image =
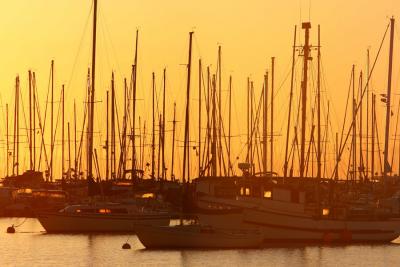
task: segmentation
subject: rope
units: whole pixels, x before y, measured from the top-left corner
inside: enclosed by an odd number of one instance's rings
[[[16,225],[13,224],[12,226],[15,228],[22,226],[26,221],[27,219],[26,217],[20,224]]]

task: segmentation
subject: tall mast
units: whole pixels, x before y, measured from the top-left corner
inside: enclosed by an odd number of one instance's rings
[[[152,76],[152,163],[151,178],[154,179],[155,177],[155,74],[153,71]]]
[[[370,64],[369,49],[367,49],[367,82],[366,86],[367,96],[366,118],[366,167],[365,176],[366,180],[368,180],[369,166],[369,134],[368,136],[369,128],[369,122],[370,114],[369,116],[370,105],[369,94],[370,96],[369,87],[369,81],[368,83],[370,76],[369,78],[370,70]]]
[[[33,72],[32,84],[33,94],[33,170],[36,170],[36,83],[35,72]]]
[[[111,169],[111,178],[115,180],[116,166],[116,137],[115,132],[116,134],[115,119],[115,95],[114,78],[114,74],[112,71],[111,90],[111,163],[110,161]]]
[[[216,86],[215,75],[213,75],[212,80],[212,84],[211,88],[212,92],[212,136],[211,151],[212,159],[211,157],[212,165],[211,176],[216,178],[217,174],[217,160],[216,156],[217,156],[216,150],[217,142],[216,113]]]
[[[211,128],[210,109],[211,105],[210,88],[210,81],[211,83],[210,76],[210,68],[211,67],[207,66],[207,130],[206,137],[207,135],[206,141],[207,139],[206,144],[207,148],[206,159],[207,165],[210,161],[210,157],[211,145],[210,147],[211,141]],[[207,174],[209,177],[210,173],[210,168],[208,168],[207,170]]]
[[[251,164],[250,159],[250,81],[248,76],[247,81],[247,113],[246,111],[247,119],[247,150],[246,161]]]
[[[162,133],[161,137],[162,143],[162,180],[166,179],[166,175],[165,156],[165,125],[166,121],[165,116],[166,113],[165,112],[166,102],[165,104],[166,98],[166,70],[164,67],[163,76],[163,81],[164,79],[163,88],[163,105],[162,124]]]
[[[372,113],[371,132],[371,179],[373,182],[375,175],[375,133],[376,115],[376,95],[374,94],[372,94]]]
[[[219,93],[218,102],[219,106],[218,111],[219,111],[218,122],[218,148],[220,175],[222,175],[222,171],[221,168],[223,164],[222,163],[223,158],[222,157],[222,72],[221,51],[221,46],[219,46],[218,49],[218,89]]]
[[[291,124],[291,117],[292,103],[293,97],[294,77],[295,60],[296,44],[296,40],[297,26],[295,26],[294,35],[293,48],[292,53],[292,57],[291,78],[291,85],[290,89],[289,106],[288,122],[287,127],[286,137],[285,152],[284,173],[284,178],[288,177],[287,176],[288,164],[288,157],[289,139]]]
[[[229,119],[228,124],[229,122],[228,129],[228,177],[230,177],[231,173],[231,167],[232,169],[231,162],[231,106],[232,98],[232,76],[230,76],[229,79]]]
[[[183,162],[183,182],[190,182],[190,177],[189,150],[189,136],[190,138],[189,131],[189,121],[190,99],[190,91],[191,71],[192,49],[192,40],[193,32],[189,32],[189,53],[188,57],[187,74],[187,83],[186,104],[185,125],[184,151]],[[186,174],[186,166],[187,168],[187,177]]]
[[[318,25],[318,48],[317,46],[318,51],[317,53],[318,61],[317,66],[318,64],[317,77],[317,121],[317,152],[317,175],[318,183],[320,182],[321,176],[321,166],[322,168],[321,161],[321,82],[320,84],[321,79],[320,70],[321,57],[320,48],[320,25]]]
[[[127,81],[125,77],[124,79],[124,96],[125,94],[124,101],[124,107],[123,126],[123,134],[122,139],[123,137],[122,146],[122,154],[121,152],[122,157],[121,157],[120,161],[122,165],[122,178],[125,179],[126,175],[126,169],[127,151],[127,147],[126,140],[127,132],[128,104],[128,90]]]
[[[270,157],[270,164],[271,176],[273,172],[273,148],[274,122],[274,83],[275,61],[275,57],[272,57],[271,60],[271,103],[271,127],[270,132],[271,138]]]
[[[10,176],[9,175],[9,117],[8,112],[9,114],[8,108],[8,104],[6,104],[6,167],[6,177]]]
[[[13,156],[13,175],[19,175],[19,76],[16,77],[15,94],[15,103],[14,108],[15,106],[14,117],[14,135]]]
[[[73,178],[77,179],[80,174],[77,173],[78,169],[77,149],[77,128],[76,111],[76,103],[74,98],[74,173],[75,177]]]
[[[303,177],[305,168],[305,153],[306,131],[306,126],[307,104],[307,96],[308,74],[308,61],[311,59],[309,55],[310,53],[309,35],[311,26],[311,22],[302,23],[302,27],[305,31],[305,43],[303,47],[303,79],[301,84],[302,89],[301,94],[302,115],[301,122],[301,143],[300,166],[300,177]]]
[[[251,81],[250,84],[250,139],[249,148],[250,154],[249,159],[250,157],[251,170],[251,174],[254,174],[254,170],[253,151],[253,114],[254,96],[254,90],[253,81]]]
[[[30,166],[30,170],[33,170],[33,162],[32,145],[32,141],[33,143],[32,136],[32,74],[30,70],[29,71],[29,111],[29,144]]]
[[[363,87],[363,74],[361,70],[359,78],[359,99],[360,97],[359,107],[359,133],[359,178],[361,182],[363,179],[364,168],[363,155],[363,146],[362,142],[363,134],[362,128],[363,130],[363,99],[362,95]]]
[[[137,165],[135,139],[136,135],[136,131],[135,127],[136,123],[136,99],[137,79],[137,68],[138,48],[138,29],[136,32],[135,53],[134,63],[133,70],[133,104],[132,113],[133,111],[132,118],[132,178],[134,181],[137,177],[136,171]]]
[[[199,110],[198,128],[198,177],[202,176],[201,175],[201,106],[202,102],[201,95],[202,71],[202,63],[200,58],[199,61],[199,68],[198,72],[199,78],[198,76],[199,85],[198,83],[199,89]]]
[[[175,137],[176,119],[176,104],[174,101],[174,111],[173,122],[172,139],[172,148],[171,165],[171,180],[175,180],[174,177],[174,157],[175,141]]]
[[[389,135],[390,127],[391,105],[391,98],[392,76],[392,68],[393,54],[394,32],[395,19],[392,17],[390,20],[391,24],[390,39],[389,60],[388,73],[388,82],[387,86],[386,105],[386,114],[385,137],[384,160],[384,169],[383,173],[384,185],[384,190],[386,194],[387,184],[387,180],[388,172],[391,172],[391,168],[388,160],[389,148]]]
[[[160,177],[160,169],[161,150],[162,136],[161,138],[162,132],[162,116],[163,115],[159,114],[158,122],[158,149],[157,166],[157,178],[159,181]]]
[[[356,108],[355,89],[355,65],[353,65],[352,70],[352,101],[353,105],[352,106],[352,126],[353,124],[352,132],[353,136],[352,137],[352,157],[353,161],[352,165],[353,165],[352,173],[352,177],[353,183],[356,179],[356,168],[357,164],[356,151],[357,146],[356,143],[356,127],[357,129],[356,122]]]
[[[65,116],[65,111],[64,106],[65,108],[64,99],[64,85],[62,85],[62,176],[60,177],[64,178],[65,165],[64,164],[65,159],[64,156],[65,149],[64,145],[65,141],[64,139],[65,135],[65,120],[64,122]]]
[[[50,160],[50,181],[53,181],[53,162],[54,142],[54,60],[52,60],[51,63],[51,134],[50,155],[51,153]]]
[[[109,92],[107,89],[106,94],[106,138],[105,142],[106,158],[106,172],[105,179],[108,180],[109,176]]]
[[[68,121],[67,125],[68,135],[68,173],[67,171],[68,175],[68,179],[71,179],[71,147],[70,130],[70,124]]]
[[[264,102],[263,109],[264,107],[263,114],[263,172],[266,173],[268,172],[267,152],[268,146],[268,71],[264,76]]]
[[[93,178],[92,168],[93,168],[92,164],[93,156],[93,141],[94,119],[94,112],[95,90],[95,77],[96,71],[95,73],[96,61],[96,46],[97,12],[97,0],[94,0],[93,26],[92,52],[92,72],[91,91],[89,105],[89,111],[90,116],[89,119],[88,148],[88,165],[87,178]]]

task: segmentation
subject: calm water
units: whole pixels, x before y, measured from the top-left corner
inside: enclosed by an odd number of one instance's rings
[[[121,249],[122,244],[127,240],[128,236],[124,235],[85,234],[77,235],[46,234],[37,219],[27,219],[23,225],[17,228],[17,234],[5,234],[6,228],[12,224],[18,224],[24,219],[14,218],[0,218],[0,266],[204,266],[322,266],[400,266],[400,239],[391,244],[379,245],[320,246],[312,246],[278,247],[250,250],[211,250],[197,251],[191,250],[147,251],[134,235],[128,239],[133,249],[129,250]]]

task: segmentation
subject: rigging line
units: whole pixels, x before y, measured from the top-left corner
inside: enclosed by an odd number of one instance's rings
[[[390,23],[389,23],[386,29],[379,48],[373,64],[369,74],[368,77],[366,84],[364,87],[362,94],[361,99],[363,98],[370,81],[370,77],[371,77],[376,65],[378,59],[386,37],[388,30],[390,26]],[[352,122],[347,133],[344,144],[340,147],[339,152],[339,159],[344,151],[345,145],[350,135],[354,122]],[[357,113],[360,107],[360,102],[359,102],[356,107],[355,113],[357,116]],[[339,165],[336,163],[335,169],[337,169],[337,165]]]
[[[113,41],[112,43],[113,38],[111,38],[111,31],[110,31],[108,26],[108,22],[104,13],[101,8],[99,8],[99,12],[101,16],[101,20],[100,21],[102,22],[101,25],[104,36],[104,41],[109,40],[109,45],[110,43],[111,50],[115,57],[115,62],[119,71],[120,71],[119,74],[121,79],[123,78],[121,74],[121,69],[117,55],[115,47]],[[109,38],[108,39],[105,37],[109,36]]]
[[[41,161],[42,149],[42,147],[44,151],[45,161],[47,165],[46,167],[49,169],[50,167],[47,154],[45,143],[44,134],[44,126],[42,122],[42,118],[40,110],[39,99],[36,83],[34,88],[37,97],[35,98],[37,110],[38,119],[39,123],[39,127],[41,132],[41,148],[39,160],[38,165],[38,169],[40,169],[41,165]]]
[[[339,147],[341,147],[343,143],[343,139],[345,127],[347,116],[347,112],[349,105],[350,94],[352,83],[353,76],[353,72],[351,71],[350,79],[349,84],[348,92],[347,97],[345,109],[344,118],[342,126],[341,134],[341,138]]]
[[[48,104],[50,92],[51,81],[52,75],[53,75],[51,65],[50,67],[48,83],[48,86],[46,100],[45,111],[43,125],[41,131],[43,138],[40,149],[39,156],[39,169],[42,155],[42,148],[46,146],[44,138],[47,114]],[[37,93],[37,101],[39,101],[39,96]],[[39,108],[39,103],[38,106]],[[48,167],[49,169],[49,164]]]
[[[67,83],[66,88],[69,89],[74,75],[78,59],[78,58],[80,54],[83,43],[83,41],[90,19],[93,7],[93,0],[88,14],[86,20],[83,32],[82,32],[78,47],[78,51],[76,54],[73,65],[71,73],[69,79]],[[67,91],[68,93],[68,90]]]

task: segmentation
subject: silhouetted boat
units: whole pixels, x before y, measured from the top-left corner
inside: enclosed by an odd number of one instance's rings
[[[89,204],[71,205],[57,212],[46,212],[38,214],[38,219],[48,233],[88,232],[135,232],[134,224],[164,225],[168,225],[173,214],[166,210],[153,209],[134,203],[129,204],[109,203],[97,203],[95,204]]]
[[[262,235],[256,230],[245,230],[219,229],[207,226],[195,225],[158,226],[144,225],[135,226],[137,235],[142,244],[147,248],[152,249],[189,248],[214,248],[218,249],[241,248],[258,248],[262,243]]]

